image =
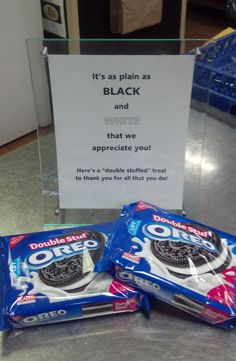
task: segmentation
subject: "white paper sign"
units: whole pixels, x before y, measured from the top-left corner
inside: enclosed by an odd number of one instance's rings
[[[60,200],[60,208],[116,208],[125,203],[140,200],[151,202],[168,209],[182,209],[184,175],[185,153],[190,105],[194,60],[193,56],[127,56],[51,55],[49,61],[56,135]]]

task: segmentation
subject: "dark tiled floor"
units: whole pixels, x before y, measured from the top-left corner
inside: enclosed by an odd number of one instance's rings
[[[223,11],[211,8],[200,6],[190,6],[189,4],[188,8],[186,22],[186,28],[185,37],[190,38],[209,39],[211,38],[223,30],[228,27],[236,26],[236,23],[234,24],[229,20]]]

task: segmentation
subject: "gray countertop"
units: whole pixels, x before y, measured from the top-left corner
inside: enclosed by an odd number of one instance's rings
[[[155,360],[162,361],[177,360],[200,361],[198,360],[211,361],[235,360],[236,348],[236,330],[224,330],[203,323],[182,311],[178,311],[159,302],[156,301],[149,320],[140,312],[136,313],[102,317],[18,330],[1,334],[1,357],[4,361],[11,360],[37,361],[62,360],[96,361],[109,360],[116,361],[127,360],[144,361]]]

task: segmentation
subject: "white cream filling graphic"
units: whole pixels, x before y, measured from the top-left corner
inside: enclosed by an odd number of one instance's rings
[[[113,279],[110,275],[103,273],[97,274],[93,273],[93,278],[88,285],[83,291],[71,293],[67,292],[61,288],[56,287],[52,287],[44,284],[40,279],[37,272],[30,272],[30,277],[21,276],[21,277],[12,276],[12,286],[18,290],[23,290],[18,296],[29,295],[33,295],[42,294],[42,297],[46,296],[49,300],[50,303],[60,302],[61,301],[70,300],[87,297],[89,295],[98,295],[102,293],[105,294],[109,294],[108,289]],[[28,291],[30,283],[32,286],[32,290]]]

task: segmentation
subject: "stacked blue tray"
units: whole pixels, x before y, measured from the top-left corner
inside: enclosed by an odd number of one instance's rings
[[[236,115],[236,32],[234,32],[229,35],[225,36],[214,42],[201,47],[199,53],[196,57],[193,85],[193,90],[192,97],[201,102],[207,102],[212,106],[230,114]]]

